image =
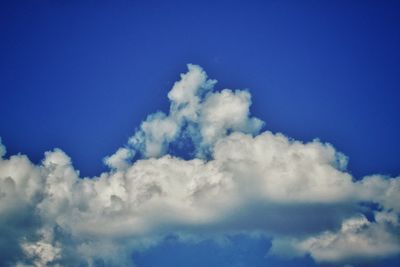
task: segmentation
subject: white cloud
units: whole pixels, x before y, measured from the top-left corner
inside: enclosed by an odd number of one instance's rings
[[[201,67],[196,65],[188,64],[188,72],[184,74],[181,74],[181,80],[175,83],[168,95],[172,105],[171,106],[173,113],[178,111],[185,110],[184,114],[188,117],[192,117],[195,115],[196,109],[191,109],[191,107],[196,107],[199,103],[202,96],[208,91],[212,90],[215,84],[216,84],[216,80],[209,80],[206,73]]]
[[[358,263],[361,259],[368,260],[400,254],[400,242],[397,234],[400,229],[398,219],[398,215],[388,212],[378,212],[375,216],[376,222],[370,222],[364,215],[359,215],[345,220],[342,224],[340,229],[337,232],[327,231],[315,236],[308,237],[303,240],[288,239],[276,240],[271,253],[280,254],[286,254],[291,251],[291,256],[294,255],[310,254],[313,258],[319,262],[343,262],[347,263],[352,262]]]
[[[142,152],[145,157],[158,157],[163,155],[167,152],[168,146],[177,136],[180,130],[178,122],[170,117],[168,117],[163,113],[159,112],[149,116],[141,125],[141,129],[134,136],[130,138],[129,143],[136,149]]]
[[[302,202],[307,203],[334,203],[348,200],[352,198],[353,188],[352,178],[349,174],[338,169],[336,165],[338,154],[331,145],[315,141],[305,144],[298,141],[292,141],[281,134],[273,134],[267,131],[255,137],[239,133],[234,133],[227,137],[219,140],[214,149],[214,159],[224,165],[225,169],[237,176],[237,181],[243,180],[243,187],[260,192],[256,192],[269,201],[284,203]]]
[[[113,155],[104,159],[104,163],[109,167],[112,169],[125,169],[130,166],[129,160],[135,155],[132,155],[132,151],[126,148],[119,148]]]
[[[251,117],[249,110],[251,103],[251,95],[246,91],[224,89],[220,92],[213,92],[216,81],[208,79],[207,75],[201,67],[195,65],[189,64],[187,73],[181,75],[181,80],[175,83],[168,95],[168,97],[171,102],[169,113],[157,112],[148,116],[146,120],[142,123],[139,130],[130,138],[128,143],[132,149],[132,154],[140,153],[145,157],[160,157],[168,153],[168,149],[171,143],[185,137],[189,137],[196,147],[198,156],[205,156],[217,140],[234,131],[239,131],[247,133],[256,134],[259,132],[263,124],[261,120]]]
[[[49,266],[48,264],[53,262],[61,257],[60,253],[61,251],[60,244],[58,243],[53,244],[53,234],[51,230],[47,231],[44,230],[39,233],[39,235],[42,238],[35,242],[29,242],[23,241],[21,244],[22,249],[27,258],[32,262],[35,267]]]
[[[398,213],[400,213],[400,177],[392,178],[388,177],[384,177],[380,175],[375,175],[366,177],[357,183],[359,189],[358,193],[360,198],[372,201],[380,204],[387,209],[392,209]]]
[[[306,143],[290,139],[282,134],[267,132],[259,133],[263,123],[258,119],[250,116],[251,97],[249,91],[231,90],[213,91],[216,81],[208,79],[206,74],[199,66],[189,65],[189,71],[176,82],[168,95],[171,105],[169,113],[154,113],[148,117],[130,139],[128,146],[118,149],[116,153],[103,160],[110,170],[92,178],[81,178],[66,154],[59,149],[47,152],[41,164],[33,165],[25,155],[15,155],[4,159],[5,149],[0,143],[0,230],[8,246],[0,244],[0,249],[9,251],[0,260],[17,264],[43,266],[50,264],[78,265],[81,261],[93,266],[98,259],[109,265],[128,265],[130,251],[154,245],[167,234],[194,238],[217,237],[226,233],[261,233],[273,238],[273,253],[292,257],[309,254],[317,261],[341,262],[348,259],[363,260],[372,255],[378,257],[390,256],[398,252],[400,178],[391,178],[375,175],[356,182],[346,170],[347,158],[331,145],[316,140]],[[192,141],[197,158],[186,160],[170,155],[170,146],[186,137]],[[375,221],[371,222],[359,213],[366,209],[359,202],[379,204],[381,212],[375,212]],[[134,155],[143,155],[142,159],[131,162]]]
[[[202,139],[205,144],[213,144],[221,138],[227,135],[228,131],[250,133],[258,133],[264,123],[256,118],[249,118],[249,110],[251,103],[251,95],[246,91],[239,91],[241,90],[232,91],[228,89],[225,89],[220,92],[209,94],[206,98],[202,107],[200,115],[200,128]]]

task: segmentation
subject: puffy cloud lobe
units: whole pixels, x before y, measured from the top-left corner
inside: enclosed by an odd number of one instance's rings
[[[227,135],[228,131],[250,133],[256,133],[262,128],[263,122],[256,118],[249,118],[249,109],[251,102],[251,97],[249,93],[245,91],[233,91],[225,89],[220,92],[208,95],[204,102],[200,115],[200,120],[202,140],[206,144],[213,144],[221,138]]]
[[[129,143],[137,150],[141,151],[144,156],[149,157],[158,157],[165,154],[167,150],[168,146],[176,137],[180,131],[179,127],[178,122],[171,118],[166,116],[163,112],[159,112],[149,116],[141,125],[141,129],[134,136],[130,138]]]
[[[256,118],[249,117],[249,110],[251,103],[251,97],[249,93],[245,91],[224,89],[220,92],[212,92],[217,81],[208,79],[207,75],[201,67],[189,64],[187,73],[181,75],[181,80],[175,83],[168,95],[168,97],[171,102],[169,114],[159,112],[149,115],[146,120],[142,123],[139,130],[130,138],[128,143],[132,148],[134,155],[137,151],[147,158],[152,157],[159,157],[165,155],[168,151],[169,145],[180,138],[189,137],[196,147],[198,156],[205,156],[216,141],[233,131],[238,131],[255,134],[259,132],[263,124],[262,121]]]
[[[384,179],[379,175],[374,175],[366,177],[357,183],[359,185],[360,189],[358,193],[360,198],[367,199],[374,202],[382,205],[386,209],[391,209],[398,213],[400,212],[400,181],[399,177],[395,178],[385,177]]]
[[[105,158],[104,161],[105,164],[112,169],[125,169],[130,166],[129,165],[129,161],[133,156],[132,151],[126,148],[120,148],[111,156]]]
[[[61,250],[58,243],[53,244],[53,234],[51,231],[47,231],[43,230],[37,234],[43,238],[38,241],[34,242],[21,242],[21,246],[24,252],[28,259],[32,262],[34,266],[45,266],[54,261],[60,258],[60,254]]]
[[[200,66],[189,64],[188,67],[188,72],[184,74],[181,74],[181,80],[175,83],[168,96],[171,102],[171,110],[179,110],[186,109],[190,110],[190,107],[194,107],[199,104],[201,98],[204,93],[208,91],[213,89],[214,85],[216,84],[216,80],[208,80],[207,74],[204,71]],[[183,112],[188,117],[192,117],[189,115],[195,115],[195,110],[192,112]]]
[[[226,233],[262,233],[274,239],[272,253],[291,257],[309,254],[317,261],[353,263],[370,257],[384,257],[399,253],[400,242],[397,236],[399,229],[400,178],[391,178],[375,175],[356,182],[346,170],[347,158],[330,145],[316,140],[306,143],[290,139],[282,134],[275,134],[268,131],[258,134],[263,122],[250,116],[251,97],[248,91],[232,90],[212,91],[216,81],[208,79],[206,73],[199,66],[189,65],[189,72],[181,75],[181,80],[175,83],[168,96],[171,102],[170,114],[158,113],[150,115],[129,141],[128,146],[118,149],[116,153],[103,160],[111,169],[93,178],[81,178],[67,155],[59,149],[47,152],[41,164],[33,165],[25,155],[15,155],[4,159],[5,149],[0,143],[0,231],[5,241],[0,243],[0,249],[7,252],[0,259],[3,264],[39,266],[53,265],[74,266],[84,263],[94,265],[101,260],[108,266],[127,266],[132,249],[141,249],[154,245],[167,234],[176,234],[185,239],[189,236],[193,238],[217,237]],[[198,157],[188,160],[170,155],[170,145],[185,136],[190,136]],[[372,222],[360,213],[364,208],[360,202],[379,204]],[[130,163],[135,153],[142,154],[143,158]]]
[[[281,134],[274,135],[270,132],[265,132],[255,137],[239,133],[233,133],[229,137],[219,140],[214,149],[214,156],[215,160],[222,163],[224,168],[237,176],[237,180],[245,178],[243,186],[256,191],[260,190],[259,194],[271,201],[285,203],[299,202],[310,203],[331,203],[347,201],[352,198],[353,188],[352,178],[348,173],[340,171],[337,167],[337,162],[341,156],[334,149],[331,145],[315,141],[305,144],[298,141],[292,141]]]
[[[398,215],[390,212],[377,212],[375,216],[375,222],[370,222],[364,215],[359,215],[348,219],[343,222],[340,229],[337,232],[327,231],[315,236],[309,237],[303,240],[284,239],[275,241],[273,246],[272,253],[278,254],[283,254],[286,256],[309,254],[316,260],[320,262],[328,262],[332,261],[341,262],[353,262],[357,263],[360,259],[373,259],[400,254],[400,242],[397,234],[400,229],[400,225],[398,221]]]

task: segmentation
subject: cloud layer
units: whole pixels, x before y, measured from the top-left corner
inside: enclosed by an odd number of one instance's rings
[[[174,234],[185,240],[212,238],[235,233],[262,234],[272,239],[271,254],[287,257],[298,257],[309,255],[316,261],[337,264],[356,263],[379,257],[388,257],[400,254],[399,225],[400,201],[400,177],[391,178],[378,175],[368,176],[356,182],[346,170],[347,158],[331,145],[317,140],[307,143],[290,139],[282,134],[265,131],[260,133],[263,124],[261,120],[250,115],[251,97],[249,91],[225,89],[214,92],[215,80],[209,80],[202,67],[188,64],[188,72],[182,75],[168,94],[171,105],[168,113],[157,112],[148,116],[125,145],[103,160],[110,169],[96,177],[84,178],[75,170],[69,157],[60,148],[47,152],[41,164],[35,165],[24,154],[5,157],[6,149],[0,142],[0,234],[1,264],[15,266],[97,266],[100,262],[108,266],[124,266],[129,264],[131,251],[152,246],[167,235]]]

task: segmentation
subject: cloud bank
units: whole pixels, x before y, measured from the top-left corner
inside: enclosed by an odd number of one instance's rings
[[[188,64],[188,70],[174,85],[168,94],[170,109],[168,113],[159,112],[149,115],[123,147],[103,160],[110,170],[95,177],[80,177],[71,160],[61,149],[47,151],[41,164],[35,165],[23,154],[7,156],[5,147],[0,142],[0,264],[7,266],[124,266],[131,264],[130,254],[136,249],[144,249],[154,245],[168,235],[175,234],[185,242],[238,233],[261,234],[272,239],[272,249],[267,253],[289,258],[309,255],[317,262],[337,264],[355,264],[374,258],[395,256],[400,254],[399,224],[400,202],[400,177],[389,177],[374,175],[356,181],[346,170],[347,158],[331,145],[317,140],[306,143],[291,139],[280,133],[260,132],[264,122],[250,115],[251,97],[249,91],[224,89],[219,91],[213,90],[217,81],[209,79],[201,67]]]

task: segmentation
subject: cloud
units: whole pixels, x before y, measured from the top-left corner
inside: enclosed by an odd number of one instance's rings
[[[357,263],[361,259],[368,260],[400,254],[400,245],[397,234],[400,228],[397,214],[390,212],[376,212],[375,217],[376,222],[370,222],[365,216],[361,215],[356,216],[346,219],[342,224],[339,230],[335,232],[327,231],[315,236],[309,237],[302,240],[286,239],[281,240],[277,239],[273,243],[272,253],[287,256],[310,254],[313,258],[319,262],[353,262]]]
[[[53,243],[53,236],[51,231],[42,230],[38,235],[43,238],[35,242],[22,242],[21,245],[23,251],[27,258],[32,262],[34,266],[45,266],[54,261],[60,258],[60,253],[61,251],[59,243]]]
[[[399,253],[400,178],[391,178],[378,175],[368,176],[356,182],[346,170],[347,158],[331,145],[316,140],[306,143],[291,139],[282,134],[265,131],[260,133],[264,122],[250,115],[251,97],[249,91],[225,89],[214,91],[216,80],[210,80],[200,66],[188,65],[188,70],[167,94],[171,104],[168,114],[157,112],[148,116],[124,146],[103,160],[110,170],[90,178],[82,178],[74,167],[70,158],[59,148],[46,152],[43,161],[35,166],[24,154],[5,157],[5,148],[0,142],[0,230],[4,241],[0,241],[0,249],[8,252],[0,257],[2,265],[37,266],[55,265],[66,266],[87,265],[127,266],[132,250],[151,247],[167,235],[174,234],[185,240],[191,239],[218,238],[225,234],[240,233],[249,234],[260,233],[273,239],[272,254],[288,257],[309,255],[317,261],[344,264],[366,260],[372,257],[385,257]],[[174,153],[174,147],[185,142],[191,143],[191,159],[184,159]],[[375,214],[369,219],[364,216],[366,212]]]
[[[119,148],[114,154],[104,159],[104,162],[109,168],[114,169],[124,169],[128,168],[130,164],[129,161],[134,155],[131,150],[130,150],[126,148]]]
[[[236,131],[255,134],[259,132],[263,124],[261,120],[250,117],[249,110],[251,103],[251,97],[249,93],[245,91],[224,89],[220,92],[212,91],[217,81],[208,79],[207,75],[201,67],[195,65],[189,64],[187,73],[181,75],[181,80],[175,83],[168,95],[169,100],[171,101],[169,114],[165,114],[161,112],[157,112],[148,116],[146,120],[142,123],[139,130],[130,138],[128,143],[131,147],[133,151],[138,152],[145,157],[159,157],[168,153],[169,146],[175,141],[187,137],[192,141],[199,157],[206,156],[216,141],[231,132]]]

